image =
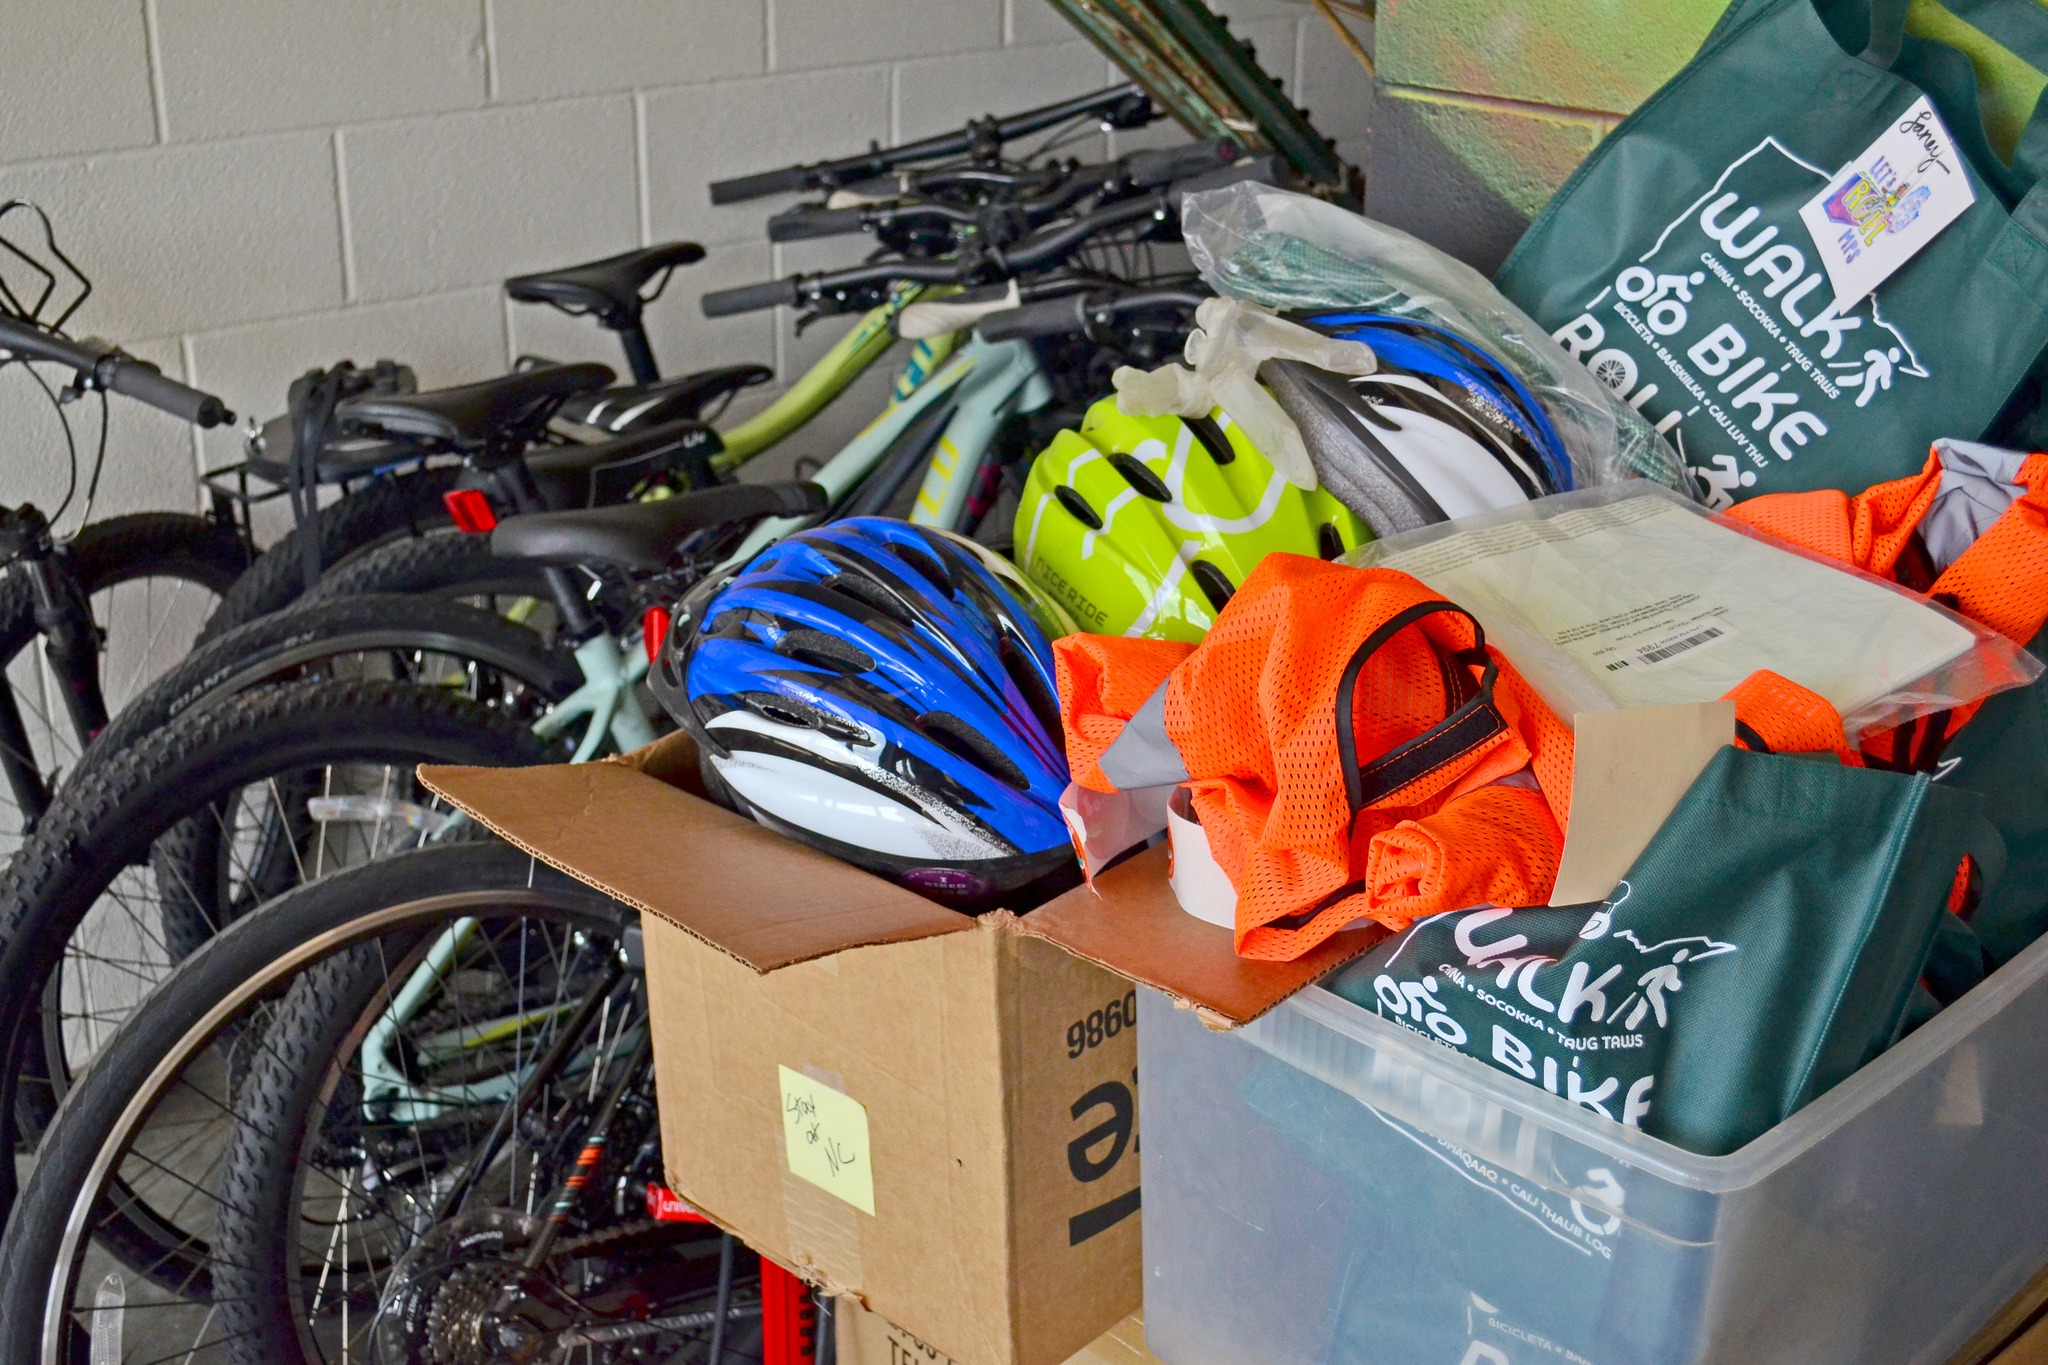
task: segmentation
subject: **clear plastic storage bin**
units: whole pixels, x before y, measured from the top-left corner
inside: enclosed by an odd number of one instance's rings
[[[1167,1365],[1676,1365],[1699,1362],[1733,1365],[1941,1365],[2048,1261],[2048,941],[2042,941],[1904,1042],[1764,1137],[1728,1157],[1698,1157],[1597,1116],[1312,987],[1235,1034],[1218,1035],[1156,993],[1140,990],[1140,1077],[1147,1340]]]

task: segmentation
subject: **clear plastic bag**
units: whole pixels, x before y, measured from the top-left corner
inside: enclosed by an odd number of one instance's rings
[[[1183,197],[1182,228],[1190,254],[1205,279],[1217,292],[1277,309],[1361,309],[1427,321],[1458,331],[1512,367],[1544,405],[1571,456],[1578,487],[1643,478],[1692,495],[1692,488],[1677,454],[1641,416],[1622,402],[1477,272],[1412,236],[1314,198],[1243,181],[1221,189],[1191,193]]]
[[[1557,714],[1716,700],[1757,669],[1768,669],[1824,697],[1841,713],[1849,742],[2031,682],[2044,671],[2040,662],[2007,638],[1912,591],[1709,512],[1670,490],[1640,483],[1568,493],[1375,541],[1345,555],[1345,562],[1407,571],[1468,611]]]

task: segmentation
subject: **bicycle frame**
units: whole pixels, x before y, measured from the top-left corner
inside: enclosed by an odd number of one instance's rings
[[[958,530],[968,498],[992,448],[999,427],[1011,414],[1031,412],[1053,401],[1052,388],[1029,345],[1015,341],[989,343],[970,336],[935,374],[891,402],[881,415],[812,476],[835,504],[860,485],[909,434],[928,430],[921,421],[944,401],[951,407],[932,447],[931,461],[910,518],[913,523]],[[807,524],[800,518],[775,518],[758,525],[716,572],[731,571],[762,549]]]
[[[715,473],[729,474],[768,448],[795,432],[844,391],[895,343],[895,322],[906,307],[933,292],[928,286],[907,285],[895,291],[888,301],[870,310],[817,361],[765,410],[719,435],[725,449],[710,461]],[[914,354],[911,364],[927,363]],[[932,344],[920,342],[920,350]]]

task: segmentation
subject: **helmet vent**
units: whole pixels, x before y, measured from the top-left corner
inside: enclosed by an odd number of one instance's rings
[[[1185,424],[1208,453],[1215,464],[1221,466],[1231,464],[1237,456],[1226,435],[1213,419],[1202,416],[1184,419]]]
[[[1381,430],[1391,432],[1400,432],[1404,429],[1393,417],[1383,410],[1381,400],[1369,397],[1357,409],[1361,418],[1369,424]]]
[[[867,673],[875,668],[875,660],[856,646],[836,636],[812,629],[796,629],[785,632],[775,645],[775,652],[786,658],[846,675]]]
[[[1141,495],[1153,501],[1163,503],[1171,501],[1172,493],[1160,477],[1132,455],[1125,453],[1113,453],[1107,457],[1108,462]]]
[[[926,712],[915,721],[918,731],[935,744],[957,758],[978,768],[1017,790],[1028,790],[1029,782],[1021,770],[986,737],[958,717],[942,712]]]
[[[822,580],[821,586],[829,590],[849,597],[861,605],[897,624],[907,626],[911,624],[903,603],[888,589],[859,574],[841,573]]]
[[[1317,537],[1319,553],[1324,560],[1334,560],[1344,553],[1345,549],[1340,532],[1334,523],[1324,523],[1317,528]]]
[[[780,724],[807,729],[816,728],[817,717],[810,709],[772,694],[745,693],[738,698],[748,709],[768,720]]]
[[[1102,530],[1103,520],[1077,491],[1066,485],[1059,485],[1054,490],[1054,496],[1067,511],[1091,530]]]
[[[1027,649],[1007,633],[998,642],[998,655],[1006,673],[1023,698],[1041,727],[1056,744],[1061,742],[1063,730],[1057,697],[1047,689]]]
[[[1220,613],[1233,595],[1235,590],[1229,579],[1222,570],[1207,561],[1196,560],[1191,563],[1189,571],[1212,605]]]
[[[931,583],[950,592],[958,590],[949,569],[935,556],[921,547],[899,543],[892,547],[898,556],[914,568]]]

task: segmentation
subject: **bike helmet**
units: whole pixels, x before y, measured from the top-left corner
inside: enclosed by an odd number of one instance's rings
[[[1049,892],[1077,878],[1075,858],[1057,802],[1067,782],[1050,637],[1071,632],[1071,624],[1006,562],[961,537],[887,518],[862,517],[799,533],[765,550],[727,581],[701,583],[680,604],[650,683],[661,704],[697,739],[709,786],[762,824],[964,910]]]
[[[1297,362],[1273,361],[1260,374],[1301,432],[1319,477],[1381,536],[1569,490],[1574,485],[1569,457],[1547,413],[1518,377],[1479,347],[1435,324],[1375,313],[1325,313],[1306,319],[1316,329],[1371,346],[1380,364],[1373,375],[1339,377]]]
[[[1018,561],[1026,576],[1065,606],[1081,629],[1094,633],[1200,641],[1245,575],[1267,554],[1277,550],[1330,559],[1372,538],[1366,524],[1327,491],[1304,491],[1283,478],[1219,410],[1200,418],[1130,416],[1119,411],[1112,397],[1091,406],[1078,431],[1061,431],[1033,463],[1021,497],[1014,530]]]

